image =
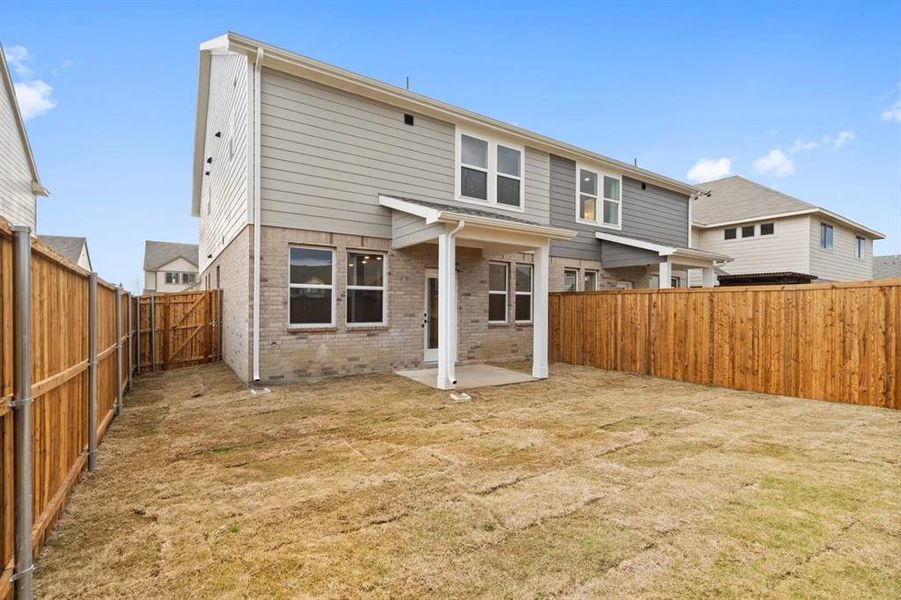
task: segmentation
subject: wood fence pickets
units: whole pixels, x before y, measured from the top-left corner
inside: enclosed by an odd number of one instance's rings
[[[549,304],[550,357],[552,361],[646,374],[659,377],[774,394],[901,409],[901,341],[898,330],[901,325],[901,279],[875,281],[788,286],[726,287],[707,289],[635,290],[551,293]]]
[[[141,371],[152,370],[154,365],[152,351],[156,349],[156,368],[162,370],[218,361],[220,353],[219,347],[220,313],[219,292],[215,290],[154,295],[152,303],[149,297],[139,297],[141,317],[140,321],[141,334],[140,347],[137,351]],[[155,314],[151,321],[151,308]],[[151,336],[156,338],[155,344]]]
[[[69,262],[33,237],[31,243],[31,281],[33,457],[33,526],[31,531],[35,557],[87,463],[89,403],[89,273]],[[0,401],[0,600],[13,598],[11,580],[15,565],[14,476],[14,411],[10,407],[14,389],[13,272],[13,234],[7,223],[0,218]],[[124,389],[132,376],[127,358],[130,322],[135,361],[130,364],[133,371],[140,351],[135,334],[138,327],[150,329],[145,317],[147,304],[142,305],[142,323],[137,322],[137,301],[147,302],[123,293],[120,316],[121,380],[117,380],[115,307],[117,288],[98,279],[97,394],[98,441],[105,434],[116,413],[117,389]],[[182,300],[202,307],[203,312],[197,316],[184,307],[183,342],[199,325],[202,331],[186,342],[180,356],[166,368],[219,360],[219,292],[189,292]],[[169,295],[163,303],[178,304],[180,295]],[[150,354],[143,353],[142,364],[149,370]]]

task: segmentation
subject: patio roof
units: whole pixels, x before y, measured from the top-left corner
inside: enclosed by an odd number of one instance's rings
[[[715,263],[725,263],[733,260],[731,256],[696,249],[665,245],[633,238],[601,232],[596,232],[596,239],[656,252],[663,257],[673,257],[680,258],[695,259],[705,261],[711,261]]]

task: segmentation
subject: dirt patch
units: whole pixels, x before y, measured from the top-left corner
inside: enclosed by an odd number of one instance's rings
[[[554,366],[549,381],[471,391],[473,402],[455,404],[443,393],[392,375],[362,376],[273,389],[272,394],[253,396],[221,364],[142,376],[101,446],[99,470],[79,484],[37,563],[36,587],[40,597],[469,597],[799,596],[898,597],[901,572],[896,553],[901,541],[901,412],[767,396],[563,365]]]

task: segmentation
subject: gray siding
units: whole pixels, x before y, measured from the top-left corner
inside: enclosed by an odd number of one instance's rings
[[[662,257],[656,252],[605,241],[601,243],[601,259],[602,265],[606,268],[628,267],[652,264],[662,262]]]
[[[33,177],[26,148],[19,130],[13,102],[12,91],[4,83],[0,75],[0,216],[6,219],[13,225],[29,226],[34,233],[36,222],[36,200],[32,190]]]
[[[248,92],[249,78],[247,57],[241,54],[219,54],[211,56],[210,85],[205,146],[205,156],[212,157],[213,163],[203,165],[211,174],[203,178],[201,192],[199,250],[201,272],[205,271],[212,261],[248,223]],[[221,132],[221,137],[215,137],[216,132]]]
[[[391,211],[378,205],[378,193],[455,204],[455,125],[416,115],[414,127],[405,125],[402,110],[274,71],[264,70],[262,80],[261,135],[261,224],[378,237],[390,237],[392,230]],[[527,149],[525,159],[525,218],[548,223],[548,154]]]
[[[552,155],[550,159],[550,213],[552,225],[576,230],[578,234],[572,241],[553,242],[551,250],[551,256],[588,260],[598,260],[601,256],[601,244],[594,235],[599,231],[673,246],[688,247],[688,197],[650,184],[643,191],[642,182],[623,176],[623,187],[622,230],[616,230],[576,222],[576,162]],[[660,262],[656,254],[647,251],[604,243],[604,264],[611,267],[638,264],[634,261]],[[607,264],[608,256],[616,264]]]
[[[421,217],[397,211],[393,211],[392,222],[392,235],[394,247],[405,247],[434,239],[446,230],[446,226],[442,223],[438,223],[426,224],[425,220]]]

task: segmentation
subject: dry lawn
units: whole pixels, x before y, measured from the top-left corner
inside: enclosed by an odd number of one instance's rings
[[[222,365],[142,376],[101,447],[99,469],[78,486],[38,562],[36,584],[39,597],[511,597],[899,597],[901,593],[901,412],[747,393],[563,365],[553,366],[550,381],[473,391],[473,402],[452,403],[447,395],[392,375],[362,376],[275,389],[268,395],[253,397]]]

